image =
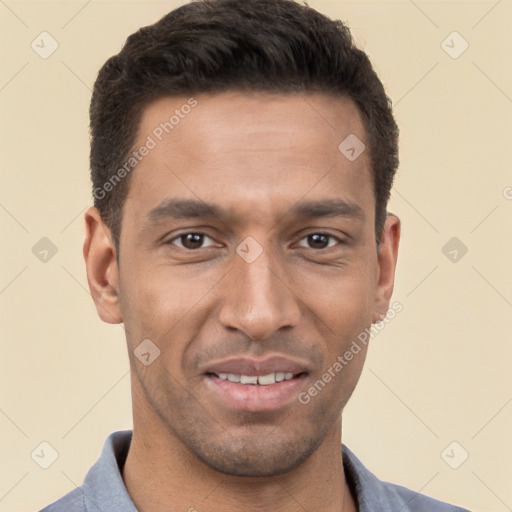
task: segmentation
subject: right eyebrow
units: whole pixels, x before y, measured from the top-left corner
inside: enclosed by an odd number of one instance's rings
[[[222,213],[221,208],[213,204],[203,202],[198,200],[186,199],[177,199],[173,198],[164,200],[157,206],[149,211],[146,216],[147,221],[151,224],[158,224],[159,222],[168,218],[178,219],[199,218],[205,218],[220,217]]]

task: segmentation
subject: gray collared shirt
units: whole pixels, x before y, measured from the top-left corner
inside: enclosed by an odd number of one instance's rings
[[[120,431],[112,434],[107,438],[100,457],[87,474],[82,485],[39,512],[138,512],[130,497],[122,479],[121,472],[130,446],[132,431]],[[343,445],[342,452],[344,469],[347,480],[357,500],[359,512],[469,512],[468,510],[445,503],[398,485],[381,481],[367,469],[347,447]]]

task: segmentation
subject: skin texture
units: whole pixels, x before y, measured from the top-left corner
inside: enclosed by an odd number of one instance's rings
[[[388,215],[377,251],[374,228],[375,204],[367,150],[351,162],[337,148],[350,133],[366,143],[366,136],[357,107],[348,99],[320,95],[278,95],[232,92],[215,95],[196,95],[197,105],[145,156],[134,171],[123,213],[118,267],[112,235],[95,208],[87,209],[84,249],[89,285],[100,317],[108,323],[125,323],[132,373],[134,436],[123,474],[128,491],[140,511],[184,511],[192,507],[199,511],[276,510],[340,511],[357,510],[344,478],[341,456],[341,413],[360,377],[366,353],[366,347],[305,406],[295,398],[271,411],[240,411],[226,406],[208,387],[204,370],[209,363],[234,356],[283,355],[305,363],[308,372],[299,391],[307,390],[348,349],[357,335],[386,314],[392,293],[400,232],[399,218]],[[142,146],[157,126],[188,101],[186,97],[160,98],[144,108],[135,148]],[[168,199],[193,200],[216,205],[223,210],[210,217],[177,218],[162,216],[151,219],[148,213]],[[297,216],[293,208],[308,201],[328,202],[338,199],[359,207],[357,215]],[[135,348],[147,337],[160,348],[160,356],[147,367],[134,356]],[[248,264],[235,250],[250,235],[263,250],[256,260]],[[182,236],[188,232],[207,235],[192,247]],[[330,235],[319,244],[307,236],[320,233]]]

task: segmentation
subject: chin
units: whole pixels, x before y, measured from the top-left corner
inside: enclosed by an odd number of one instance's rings
[[[232,476],[255,477],[266,477],[279,475],[291,471],[299,466],[314,453],[323,440],[321,437],[298,440],[294,439],[278,440],[253,436],[240,438],[216,445],[209,443],[200,447],[192,448],[194,452],[205,464],[221,473]]]

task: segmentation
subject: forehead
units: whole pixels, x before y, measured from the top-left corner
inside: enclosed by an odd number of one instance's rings
[[[258,149],[264,144],[263,150],[282,149],[282,138],[274,139],[274,133],[304,143],[304,139],[309,139],[313,147],[331,145],[345,135],[354,134],[364,140],[365,136],[359,111],[353,101],[345,97],[337,97],[321,94],[283,94],[227,92],[214,95],[200,95],[193,97],[163,97],[148,104],[143,111],[139,125],[138,136],[139,142],[150,134],[158,142],[186,142],[192,136],[202,141],[201,149],[235,149],[244,150]],[[226,133],[230,133],[230,139],[225,138]],[[338,144],[330,148],[336,151]]]
[[[165,97],[152,102],[144,110],[140,121],[135,151],[144,146],[151,147],[137,165],[130,186],[127,202],[141,214],[150,210],[166,197],[175,196],[198,199],[211,203],[220,203],[250,212],[257,206],[263,210],[279,196],[284,204],[298,201],[302,195],[323,197],[327,193],[333,197],[340,196],[350,202],[356,203],[367,200],[372,188],[368,156],[366,150],[356,159],[346,158],[344,141],[360,143],[355,149],[359,152],[366,142],[366,136],[358,109],[350,99],[316,94],[270,95],[272,94],[231,92],[214,95],[198,95],[193,97]]]

